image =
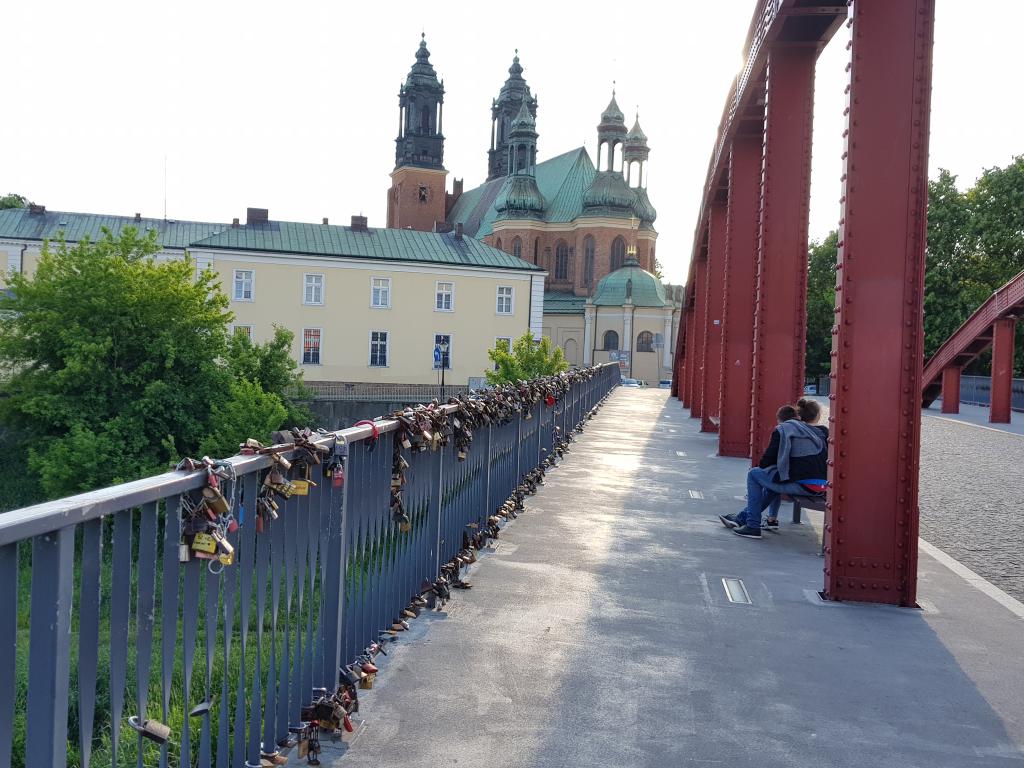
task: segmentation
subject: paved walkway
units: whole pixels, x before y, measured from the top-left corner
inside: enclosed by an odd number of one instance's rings
[[[385,661],[375,689],[362,696],[364,724],[351,745],[325,743],[324,764],[345,768],[469,766],[476,768],[565,768],[580,766],[872,767],[886,766],[939,768],[1024,765],[1024,605],[998,602],[928,555],[921,555],[920,596],[926,611],[822,602],[815,596],[822,583],[816,526],[786,526],[780,534],[759,542],[736,538],[717,522],[717,513],[738,509],[746,461],[715,457],[716,437],[698,433],[696,423],[666,391],[619,389],[528,506],[529,511],[504,532],[498,549],[475,566],[473,591],[458,594],[446,613],[418,619]],[[722,578],[742,578],[753,604],[732,604],[726,599]]]
[[[1020,435],[1024,435],[1024,413],[1011,412],[1011,424],[993,424],[989,422],[990,409],[986,407],[966,404],[960,404],[960,414],[941,414],[941,399],[934,402],[930,408],[924,410],[923,414],[927,417],[932,417],[936,419],[956,421]]]

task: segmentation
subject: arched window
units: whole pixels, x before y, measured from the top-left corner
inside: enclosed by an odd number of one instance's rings
[[[430,133],[430,110],[428,106],[424,106],[421,111],[420,128],[422,133]]]
[[[653,344],[654,340],[653,334],[648,331],[642,331],[637,337],[636,348],[637,352],[653,352],[654,348]]]
[[[595,249],[595,241],[593,237],[588,235],[584,240],[584,285],[589,286],[593,283],[594,271]]]
[[[568,245],[563,241],[559,241],[556,246],[555,261],[555,280],[568,280],[569,265]]]
[[[566,361],[572,365],[578,364],[578,345],[576,339],[567,339],[564,345],[564,353]]]
[[[516,258],[522,258],[522,242],[520,238],[515,237],[512,244],[513,254]]]
[[[502,242],[501,237],[497,238],[495,247],[500,250],[502,250]]]
[[[609,330],[605,332],[603,339],[603,350],[608,351],[613,351],[618,350],[619,344],[619,338],[617,332]]]
[[[611,271],[614,271],[622,267],[625,259],[626,248],[624,239],[621,236],[616,238],[613,242],[611,250]]]
[[[538,266],[539,260],[539,238],[535,238],[533,252],[533,263]]]

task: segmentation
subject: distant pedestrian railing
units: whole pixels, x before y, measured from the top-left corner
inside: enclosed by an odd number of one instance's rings
[[[305,382],[304,387],[315,399],[363,401],[375,401],[397,403],[414,403],[427,402],[442,395],[444,400],[467,392],[470,388],[465,385],[446,385],[443,388],[439,385],[401,384],[378,384],[331,382]]]
[[[513,410],[515,394],[485,393],[504,415],[469,433],[456,423],[447,445],[420,452],[406,450],[402,423],[391,418],[315,437],[344,479],[317,474],[308,486],[296,482],[272,514],[264,501],[267,481],[296,455],[283,452],[283,464],[270,453],[236,456],[221,463],[219,489],[232,524],[212,536],[218,551],[202,555],[183,527],[210,484],[207,471],[176,471],[0,515],[0,768],[12,766],[260,766],[261,752],[272,750],[296,729],[317,688],[335,689],[339,667],[354,660],[462,547],[466,531],[480,530],[523,481],[619,382],[619,368],[610,364],[558,376],[546,395]],[[396,515],[395,474],[401,474],[402,515]]]
[[[960,403],[978,405],[987,407],[991,405],[991,376],[974,376],[962,375],[960,386]],[[1019,412],[1024,412],[1024,379],[1012,379],[1012,409]]]

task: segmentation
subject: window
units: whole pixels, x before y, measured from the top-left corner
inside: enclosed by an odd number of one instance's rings
[[[304,296],[303,303],[309,305],[323,305],[324,274],[304,274]]]
[[[441,361],[434,363],[434,370],[443,368],[447,370],[451,370],[451,356],[452,352],[451,345],[451,336],[448,334],[434,334],[434,345],[435,349],[440,346],[442,350],[441,355]]]
[[[253,301],[254,295],[254,272],[251,270],[234,270],[234,290],[233,297],[235,301]]]
[[[317,328],[305,328],[303,331],[303,356],[302,363],[305,365],[321,365],[320,351],[321,345],[321,330]]]
[[[637,352],[653,352],[654,348],[653,344],[654,340],[653,334],[648,331],[642,331],[637,337],[636,348]]]
[[[611,272],[621,268],[624,262],[626,249],[623,237],[617,237],[613,242],[611,250]]]
[[[419,185],[418,190],[418,198],[420,202],[428,202],[429,190],[428,186],[424,185]]]
[[[522,241],[519,237],[515,237],[513,241],[512,246],[512,252],[514,257],[518,258],[522,258]]]
[[[435,310],[448,312],[453,311],[453,296],[454,284],[451,282],[437,282],[436,287]]]
[[[511,351],[512,338],[508,337],[497,337],[495,340],[495,349],[503,349],[506,351]],[[494,365],[494,370],[498,371],[499,367],[496,362]]]
[[[539,262],[539,238],[536,238],[534,242],[533,255],[533,263],[538,266]]]
[[[606,331],[603,338],[603,351],[614,351],[618,350],[619,342],[618,334],[614,331]]]
[[[556,246],[555,257],[555,280],[567,280],[569,269],[569,257],[567,244],[563,241],[559,241]]]
[[[372,331],[370,334],[370,346],[369,365],[372,367],[387,367],[388,363],[388,331]]]
[[[232,325],[230,329],[232,335],[240,336],[244,336],[251,341],[252,339],[252,325]]]
[[[498,250],[502,250],[502,240],[499,236],[496,241],[496,246],[495,246]]]
[[[584,241],[584,285],[589,286],[593,283],[594,271],[595,249],[595,243],[594,238],[588,235]]]
[[[509,315],[513,313],[513,287],[509,286],[498,286],[497,291],[496,313],[502,315]]]
[[[391,283],[391,278],[372,278],[372,284],[371,307],[378,308],[390,308],[391,304],[391,297],[390,293]]]

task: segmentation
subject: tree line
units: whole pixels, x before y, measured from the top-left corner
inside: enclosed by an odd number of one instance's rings
[[[971,188],[961,191],[957,188],[957,177],[944,169],[929,184],[929,193],[924,308],[924,352],[926,361],[956,329],[996,290],[1024,269],[1024,156],[1017,156],[1008,166],[987,169]],[[808,260],[806,376],[810,379],[829,374],[835,299],[835,281],[838,235],[834,230],[823,240],[810,242]],[[1015,376],[1024,375],[1024,334],[1018,333],[1015,360]],[[967,368],[966,373],[988,374],[991,355],[986,352]]]

